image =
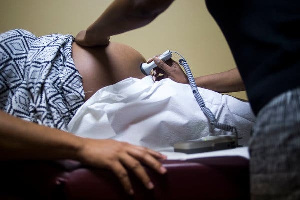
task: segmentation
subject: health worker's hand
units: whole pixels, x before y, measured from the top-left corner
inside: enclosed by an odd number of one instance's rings
[[[134,192],[126,169],[132,170],[134,173],[143,183],[148,189],[153,189],[154,186],[141,163],[141,162],[149,166],[161,174],[166,173],[166,168],[163,167],[159,159],[166,159],[166,156],[159,153],[150,149],[144,147],[132,145],[128,143],[111,140],[112,139],[100,140],[84,138],[84,143],[79,154],[82,162],[92,166],[110,169],[119,179],[124,188],[128,194],[133,194]]]
[[[157,66],[157,67],[152,70],[151,74],[153,78],[154,81],[159,81],[165,78],[169,78],[174,81],[180,83],[186,84],[188,83],[188,79],[186,75],[178,63],[172,59],[170,59],[165,62],[157,57],[155,57],[150,59],[146,62],[148,63],[152,61],[154,61]]]
[[[75,38],[75,42],[79,45],[88,47],[99,46],[104,46],[108,45],[110,41],[110,37],[102,37],[101,35],[97,35],[87,32],[89,31],[83,30],[77,34]]]

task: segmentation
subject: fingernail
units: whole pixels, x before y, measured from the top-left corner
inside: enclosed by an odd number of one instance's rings
[[[161,174],[162,173],[165,173],[167,171],[165,167],[162,166],[160,169]]]
[[[154,188],[154,184],[151,182],[149,182],[148,185],[148,189],[153,189]]]

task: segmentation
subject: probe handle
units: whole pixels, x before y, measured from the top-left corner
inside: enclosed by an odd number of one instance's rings
[[[148,75],[150,75],[151,70],[157,66],[154,62],[153,60],[152,62],[148,63],[142,63],[140,66],[140,68],[143,74]],[[165,61],[169,60],[172,56],[172,54],[170,50],[168,50],[166,51],[158,57],[162,60]]]

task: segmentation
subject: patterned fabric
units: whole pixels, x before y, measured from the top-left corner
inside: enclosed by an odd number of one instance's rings
[[[260,200],[300,200],[300,140],[300,88],[293,90],[285,93],[277,97],[263,108],[259,113],[255,127],[254,125],[253,134],[249,146],[251,158],[250,160],[251,186],[251,199]]]
[[[0,35],[0,109],[6,112],[22,119],[55,128],[64,129],[77,110],[84,102],[84,94],[81,77],[78,71],[75,67],[72,57],[72,43],[74,38],[70,35],[66,35],[54,34],[41,37],[37,37],[27,31],[18,29],[9,31]]]

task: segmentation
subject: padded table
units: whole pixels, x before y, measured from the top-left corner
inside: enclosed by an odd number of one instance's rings
[[[146,167],[148,173],[155,186],[153,190],[146,190],[143,185],[133,174],[129,173],[135,193],[132,197],[126,194],[118,180],[112,172],[108,170],[93,168],[82,165],[78,162],[70,160],[63,160],[54,162],[48,161],[12,161],[0,162],[0,199],[112,199],[173,199],[230,200],[238,199],[245,200],[249,199],[249,160],[244,157],[231,155],[233,156],[220,156],[199,158],[184,160],[166,160],[162,162],[168,171],[165,175],[160,175],[153,170]]]

